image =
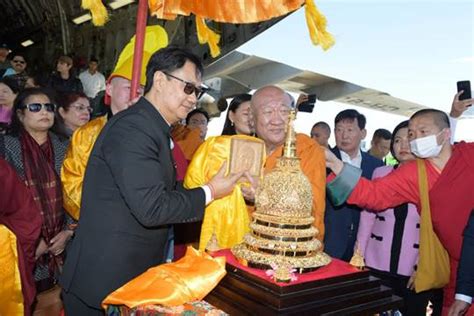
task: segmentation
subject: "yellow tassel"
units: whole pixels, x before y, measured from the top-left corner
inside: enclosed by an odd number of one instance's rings
[[[82,2],[81,6],[83,9],[90,10],[90,12],[92,16],[92,21],[95,26],[103,26],[108,20],[108,13],[106,8],[102,2],[102,0],[82,0]]]
[[[208,43],[212,57],[217,57],[220,53],[220,49],[218,45],[220,39],[220,35],[216,33],[207,26],[204,18],[196,16],[196,24],[198,40],[200,44]]]
[[[327,21],[325,17],[317,8],[313,0],[306,0],[305,13],[307,23],[310,34],[310,37],[314,45],[321,45],[324,51],[330,48],[330,47],[334,45],[335,41],[333,37],[326,29]]]

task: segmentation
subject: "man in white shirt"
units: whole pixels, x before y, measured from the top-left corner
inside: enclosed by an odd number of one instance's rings
[[[91,99],[95,98],[97,94],[101,91],[105,90],[105,77],[98,70],[98,60],[94,57],[92,57],[89,62],[88,70],[83,72],[78,76],[81,81],[84,89],[84,93]]]

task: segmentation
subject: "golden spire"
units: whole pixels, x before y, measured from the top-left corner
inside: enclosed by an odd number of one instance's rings
[[[296,153],[296,136],[294,128],[294,121],[296,118],[296,112],[295,108],[291,108],[290,113],[288,118],[288,122],[286,130],[286,135],[283,152],[283,157],[288,158],[297,158]]]

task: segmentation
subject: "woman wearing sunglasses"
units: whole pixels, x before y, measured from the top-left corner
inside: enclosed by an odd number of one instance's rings
[[[56,107],[53,100],[48,91],[42,88],[30,88],[21,92],[15,101],[12,119],[11,128],[4,140],[4,157],[16,170],[21,179],[25,182],[39,209],[43,220],[40,238],[35,254],[36,262],[34,276],[38,293],[55,288],[56,281],[63,261],[62,255],[68,241],[73,236],[73,231],[69,229],[72,224],[72,220],[66,217],[63,207],[62,190],[59,174],[68,143],[61,142],[57,136],[50,131],[55,122],[55,111]],[[40,308],[38,303],[36,308]]]
[[[58,100],[58,108],[56,113],[57,127],[56,132],[61,135],[69,139],[75,130],[89,122],[92,111],[89,100],[85,94],[81,92],[76,93],[71,93],[63,94]]]

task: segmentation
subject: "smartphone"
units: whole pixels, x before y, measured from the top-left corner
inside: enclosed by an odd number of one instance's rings
[[[316,94],[311,94],[309,95],[308,96],[308,100],[302,103],[298,106],[298,111],[312,113],[313,110],[315,105],[316,99]]]
[[[457,84],[457,90],[458,92],[463,91],[463,93],[459,96],[459,100],[463,100],[472,98],[471,93],[471,88],[470,81],[458,81]]]

